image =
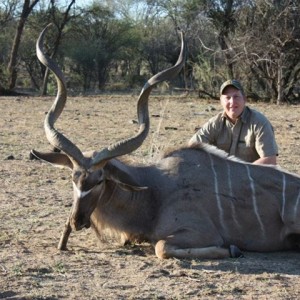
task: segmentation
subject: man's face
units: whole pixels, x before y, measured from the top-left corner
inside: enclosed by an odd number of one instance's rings
[[[234,123],[235,123],[237,119],[242,113],[244,109],[246,100],[244,95],[243,95],[241,91],[232,86],[227,86],[229,87],[226,87],[222,94],[220,98],[221,104],[226,114],[230,120]]]

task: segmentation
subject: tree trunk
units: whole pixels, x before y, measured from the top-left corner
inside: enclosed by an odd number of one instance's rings
[[[54,45],[51,57],[52,58],[55,56],[58,50],[60,43],[62,35],[63,30],[65,26],[69,20],[69,13],[71,9],[71,8],[75,2],[75,0],[71,0],[64,14],[64,16],[60,26],[57,26],[58,30],[58,34],[54,43]],[[49,70],[47,67],[44,74],[42,89],[41,90],[41,95],[43,96],[47,95],[47,89],[49,74]],[[54,20],[55,19],[55,15],[53,14],[52,16]],[[53,0],[52,5],[54,5],[55,4]],[[55,12],[54,8],[52,11]]]
[[[10,58],[7,69],[8,69],[9,75],[9,86],[8,84],[9,90],[15,89],[14,88],[16,83],[17,77],[17,64],[18,52],[22,35],[25,24],[26,21],[29,15],[33,8],[39,1],[40,0],[35,0],[31,3],[30,4],[30,0],[24,0],[23,8],[21,14],[16,31],[11,52],[10,54]]]
[[[277,105],[278,105],[282,104],[283,100],[283,89],[282,82],[283,74],[282,70],[283,66],[283,58],[284,54],[282,52],[278,60],[278,66],[277,83]]]

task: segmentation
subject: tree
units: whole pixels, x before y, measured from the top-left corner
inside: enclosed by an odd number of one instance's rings
[[[253,95],[262,98],[272,99],[278,103],[297,100],[300,81],[300,21],[299,17],[300,5],[296,0],[126,0],[107,0],[80,8],[75,6],[76,0],[63,1],[64,6],[56,0],[42,1],[35,7],[38,1],[3,0],[0,4],[0,24],[2,28],[0,35],[0,94],[21,85],[26,87],[30,85],[42,90],[42,94],[46,94],[48,71],[37,62],[34,45],[41,30],[47,23],[54,22],[55,30],[49,30],[45,43],[49,55],[55,58],[65,71],[68,86],[87,90],[96,87],[101,90],[109,86],[133,87],[137,84],[141,85],[149,76],[173,64],[178,54],[177,27],[185,31],[188,44],[188,54],[184,76],[185,87],[201,90],[211,97],[218,97],[218,89],[222,81],[228,78],[239,78],[244,84],[248,95]]]
[[[249,77],[250,86],[255,90],[274,100],[278,105],[285,101],[293,101],[297,96],[295,93],[295,87],[300,79],[300,59],[299,55],[300,43],[300,24],[299,15],[300,5],[298,1],[284,0],[278,0],[271,3],[261,0],[257,0],[254,6],[248,8],[240,18],[242,26],[240,26],[239,33],[237,38],[240,44],[236,49],[236,53],[239,53],[239,60],[244,68],[249,70]]]
[[[98,89],[103,89],[109,76],[109,72],[112,65],[115,60],[121,61],[123,55],[125,51],[130,45],[134,45],[135,36],[131,36],[132,23],[127,20],[117,18],[109,8],[98,4],[93,4],[74,21],[69,29],[67,38],[65,41],[65,51],[72,61],[72,68],[85,77],[83,80],[85,90],[91,87],[92,76],[95,76],[95,80],[97,84]],[[85,51],[86,53],[85,58],[80,55]]]
[[[57,29],[57,33],[52,50],[52,52],[50,56],[53,58],[56,54],[58,50],[59,46],[61,42],[62,36],[63,31],[66,25],[70,20],[71,19],[70,15],[70,11],[72,7],[75,3],[75,0],[71,0],[66,9],[64,12],[60,12],[55,5],[55,1],[51,1],[51,6],[50,10],[51,20]],[[41,95],[46,95],[47,93],[47,86],[49,74],[49,69],[47,68],[46,67],[45,71],[42,88],[41,91]]]
[[[8,66],[7,68],[9,73],[9,89],[12,90],[15,86],[17,78],[17,64],[18,52],[25,23],[29,15],[34,7],[39,1],[40,0],[33,0],[32,2],[29,0],[24,0],[24,1],[22,9],[16,30],[16,31],[11,51]]]
[[[0,95],[9,94],[12,92],[8,90],[7,77],[7,59],[10,48],[11,36],[13,33],[12,29],[15,25],[14,18],[14,14],[17,5],[17,1],[12,1],[6,0],[8,1],[3,1],[0,5],[0,26],[1,30],[0,41],[0,76],[1,80],[0,85]]]

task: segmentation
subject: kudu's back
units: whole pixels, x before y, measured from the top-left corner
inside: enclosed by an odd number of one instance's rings
[[[199,145],[199,149],[184,149],[180,151],[176,151],[162,161],[165,168],[170,170],[168,175],[173,180],[172,184],[175,188],[164,200],[157,228],[159,239],[174,232],[174,228],[188,228],[193,231],[194,235],[191,240],[202,239],[202,243],[198,241],[189,243],[204,247],[209,245],[216,235],[220,236],[219,243],[226,246],[233,245],[248,251],[272,251],[295,248],[295,234],[300,233],[300,179],[298,175],[283,171],[274,166],[256,165],[242,162],[237,159],[228,158],[225,153],[207,145]]]

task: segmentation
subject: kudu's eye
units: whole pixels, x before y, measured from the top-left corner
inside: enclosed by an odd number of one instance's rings
[[[72,173],[71,176],[74,182],[77,182],[78,181],[82,174],[82,172],[78,171],[76,171]]]
[[[99,180],[96,185],[98,185],[102,184],[104,180],[102,178],[100,179]]]
[[[95,181],[96,181],[95,187],[97,185],[98,185],[102,184],[104,180],[103,172],[100,170],[99,170],[96,175]]]

